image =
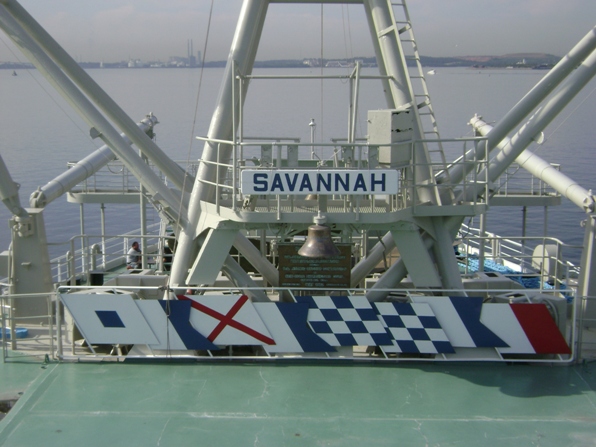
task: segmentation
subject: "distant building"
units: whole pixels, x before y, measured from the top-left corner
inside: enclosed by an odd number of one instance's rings
[[[328,67],[334,67],[353,68],[356,64],[353,62],[342,60],[331,60],[333,61],[328,61],[325,66]]]
[[[196,57],[193,48],[193,42],[190,38],[187,42],[187,57],[177,56],[170,56],[166,67],[195,67],[200,66],[202,62],[201,55],[201,51],[198,51]]]
[[[139,59],[134,59],[136,60],[130,59],[128,62],[128,68],[141,68],[145,66],[145,64]]]
[[[176,56],[171,56],[170,55],[169,60],[167,65],[171,67],[184,67],[188,66],[188,59],[184,57]]]

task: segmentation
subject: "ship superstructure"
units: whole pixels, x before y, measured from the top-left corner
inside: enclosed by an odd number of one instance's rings
[[[200,159],[184,168],[169,158],[151,138],[157,118],[150,115],[137,125],[15,0],[0,2],[0,26],[87,122],[92,136],[107,144],[32,195],[29,208],[23,208],[7,169],[2,176],[2,197],[13,213],[11,248],[2,254],[2,267],[7,274],[5,302],[10,311],[6,324],[15,350],[18,321],[49,319],[52,355],[61,359],[93,357],[247,357],[267,359],[302,358],[358,358],[383,361],[413,359],[571,362],[578,358],[579,333],[593,318],[594,196],[527,148],[558,113],[595,74],[596,30],[591,30],[552,70],[493,127],[477,116],[471,118],[475,138],[441,139],[405,3],[375,0],[345,2],[363,4],[380,73],[370,76],[357,63],[349,75],[327,76],[350,84],[347,135],[329,142],[306,142],[286,137],[254,137],[246,127],[244,103],[251,84],[276,77],[252,73],[269,4],[291,1],[244,1],[215,109]],[[83,235],[59,263],[51,263],[44,229],[43,206],[64,194],[74,203],[139,202],[142,210],[151,205],[162,219],[154,234],[145,224],[137,235],[109,242],[105,234],[93,239]],[[564,244],[549,237],[533,243],[502,241],[487,233],[482,219],[490,206],[547,206],[557,204],[563,195],[586,212],[584,251],[578,268],[563,260]],[[382,84],[385,103],[367,112],[366,139],[356,137],[360,85],[372,81]],[[141,192],[122,186],[116,191],[94,180],[115,157],[141,186]],[[513,162],[531,173],[533,182],[511,194],[497,186]],[[134,237],[141,241],[141,269],[118,271]],[[471,216],[481,217],[477,233],[462,224]],[[458,158],[448,162],[444,146],[457,147]],[[277,78],[319,79],[324,75],[296,75]],[[92,347],[108,346],[107,355]]]

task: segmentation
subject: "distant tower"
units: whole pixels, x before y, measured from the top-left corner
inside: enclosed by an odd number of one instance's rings
[[[191,67],[195,67],[197,66],[197,62],[194,55],[193,45],[193,41],[191,38],[190,43],[190,65]]]
[[[202,66],[202,57],[200,49],[197,53],[197,64],[200,66]]]
[[[195,67],[196,65],[196,60],[194,56],[193,44],[193,40],[191,38],[190,45],[190,65],[191,67]]]

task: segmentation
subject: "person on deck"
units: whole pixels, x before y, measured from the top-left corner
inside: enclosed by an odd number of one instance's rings
[[[165,245],[163,251],[163,270],[166,271],[170,271],[172,263],[173,253],[169,245]]]
[[[163,258],[162,256],[163,263],[163,267],[164,271],[170,271],[172,264],[173,260],[173,256],[177,246],[177,241],[175,238],[174,233],[170,233],[168,238],[165,243],[163,250]]]
[[[142,263],[141,258],[141,253],[138,242],[134,241],[132,244],[130,249],[127,254],[127,269],[137,269],[141,268]]]

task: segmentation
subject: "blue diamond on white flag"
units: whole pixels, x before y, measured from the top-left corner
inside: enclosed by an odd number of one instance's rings
[[[61,294],[61,299],[72,316],[86,341],[91,344],[143,344],[152,345],[159,344],[158,339],[131,295],[91,294]]]

